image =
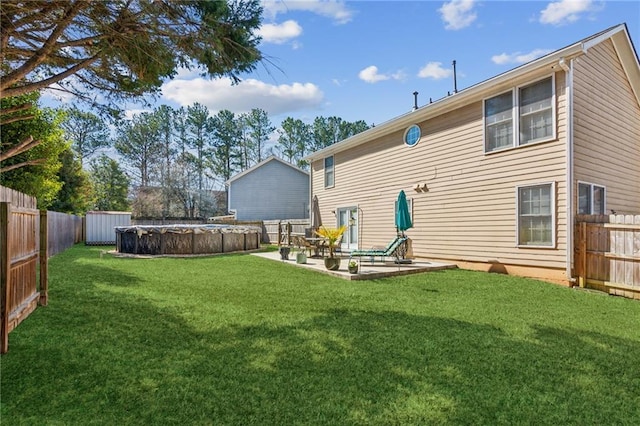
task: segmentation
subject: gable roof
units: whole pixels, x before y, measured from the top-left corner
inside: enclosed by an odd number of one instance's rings
[[[409,126],[482,99],[490,95],[494,87],[509,80],[515,79],[531,71],[544,67],[551,69],[558,67],[564,67],[572,59],[587,53],[590,48],[606,40],[611,39],[637,100],[640,105],[640,64],[637,53],[630,38],[626,24],[619,24],[577,42],[498,75],[402,115],[308,155],[302,159],[311,162],[359,145],[378,137],[397,131],[403,130]]]
[[[285,165],[297,171],[305,174],[309,177],[309,172],[305,171],[286,161],[274,155],[271,155],[264,160],[249,168],[240,173],[237,174],[226,181],[227,186],[232,182],[250,173],[272,161],[276,161]]]

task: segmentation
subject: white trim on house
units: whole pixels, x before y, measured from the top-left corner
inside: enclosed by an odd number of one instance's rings
[[[296,170],[305,174],[310,175],[309,172],[299,168],[292,164],[274,155],[271,155],[264,160],[245,170],[235,175],[225,182],[227,186],[232,182],[244,176],[261,167],[271,161],[275,160]]]
[[[566,194],[569,206],[566,210],[566,224],[573,224],[576,211],[573,200],[574,194],[573,186],[574,176],[574,111],[573,98],[574,90],[573,83],[574,63],[572,58],[568,65],[562,57],[558,64],[565,72],[566,102],[566,118],[567,122],[566,127],[566,136],[567,140],[566,147],[566,167],[567,171],[566,176]],[[574,280],[572,277],[572,270],[574,259],[574,226],[567,226],[566,232],[568,241],[566,255],[566,265],[565,272],[567,280]]]
[[[552,71],[560,67],[562,63],[584,54],[592,45],[594,39],[603,39],[612,38],[623,31],[630,42],[625,24],[620,24],[602,32],[515,68],[453,94],[430,103],[410,112],[387,121],[377,126],[310,154],[302,159],[311,162],[354,147],[376,138],[404,129],[416,122],[421,122],[468,104],[481,100],[493,94],[497,85],[519,78],[529,72],[547,66]],[[629,78],[637,97],[640,93],[640,73],[634,73],[634,78]],[[626,48],[625,53],[620,59],[628,61],[634,56],[634,61],[638,61],[637,55],[631,55]],[[630,65],[629,70],[635,71]],[[620,44],[622,50],[624,45]]]

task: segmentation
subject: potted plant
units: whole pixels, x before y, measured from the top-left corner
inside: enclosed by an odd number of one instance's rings
[[[358,271],[358,264],[355,260],[351,260],[348,265],[348,269],[349,273],[354,274],[356,274]]]
[[[347,229],[346,224],[338,228],[334,228],[320,227],[315,233],[319,236],[323,238],[327,241],[329,252],[329,256],[324,259],[325,267],[329,270],[335,270],[339,269],[340,265],[340,258],[335,256],[335,252],[336,244],[341,238],[343,234]]]

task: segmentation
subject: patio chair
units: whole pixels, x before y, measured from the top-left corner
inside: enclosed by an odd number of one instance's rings
[[[384,259],[386,257],[395,257],[397,263],[401,263],[400,257],[401,253],[401,249],[408,239],[408,237],[401,235],[397,235],[385,248],[381,249],[355,250],[350,253],[350,259],[353,257],[371,257],[371,263],[373,264],[375,260],[375,257],[380,257]]]
[[[302,236],[292,236],[292,243],[299,251],[303,252],[307,251],[309,252],[309,256],[311,256],[314,246]]]

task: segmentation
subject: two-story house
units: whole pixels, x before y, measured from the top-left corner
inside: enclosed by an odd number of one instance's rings
[[[349,230],[342,239],[343,248],[368,248],[385,244],[395,235],[394,220],[396,196],[403,189],[408,196],[414,226],[408,232],[416,258],[452,261],[464,268],[487,270],[499,269],[508,273],[568,282],[572,279],[574,217],[578,214],[604,214],[613,211],[639,214],[640,210],[640,65],[626,26],[621,24],[384,123],[312,154],[306,158],[311,164],[311,197],[317,196],[324,225],[349,225]]]

